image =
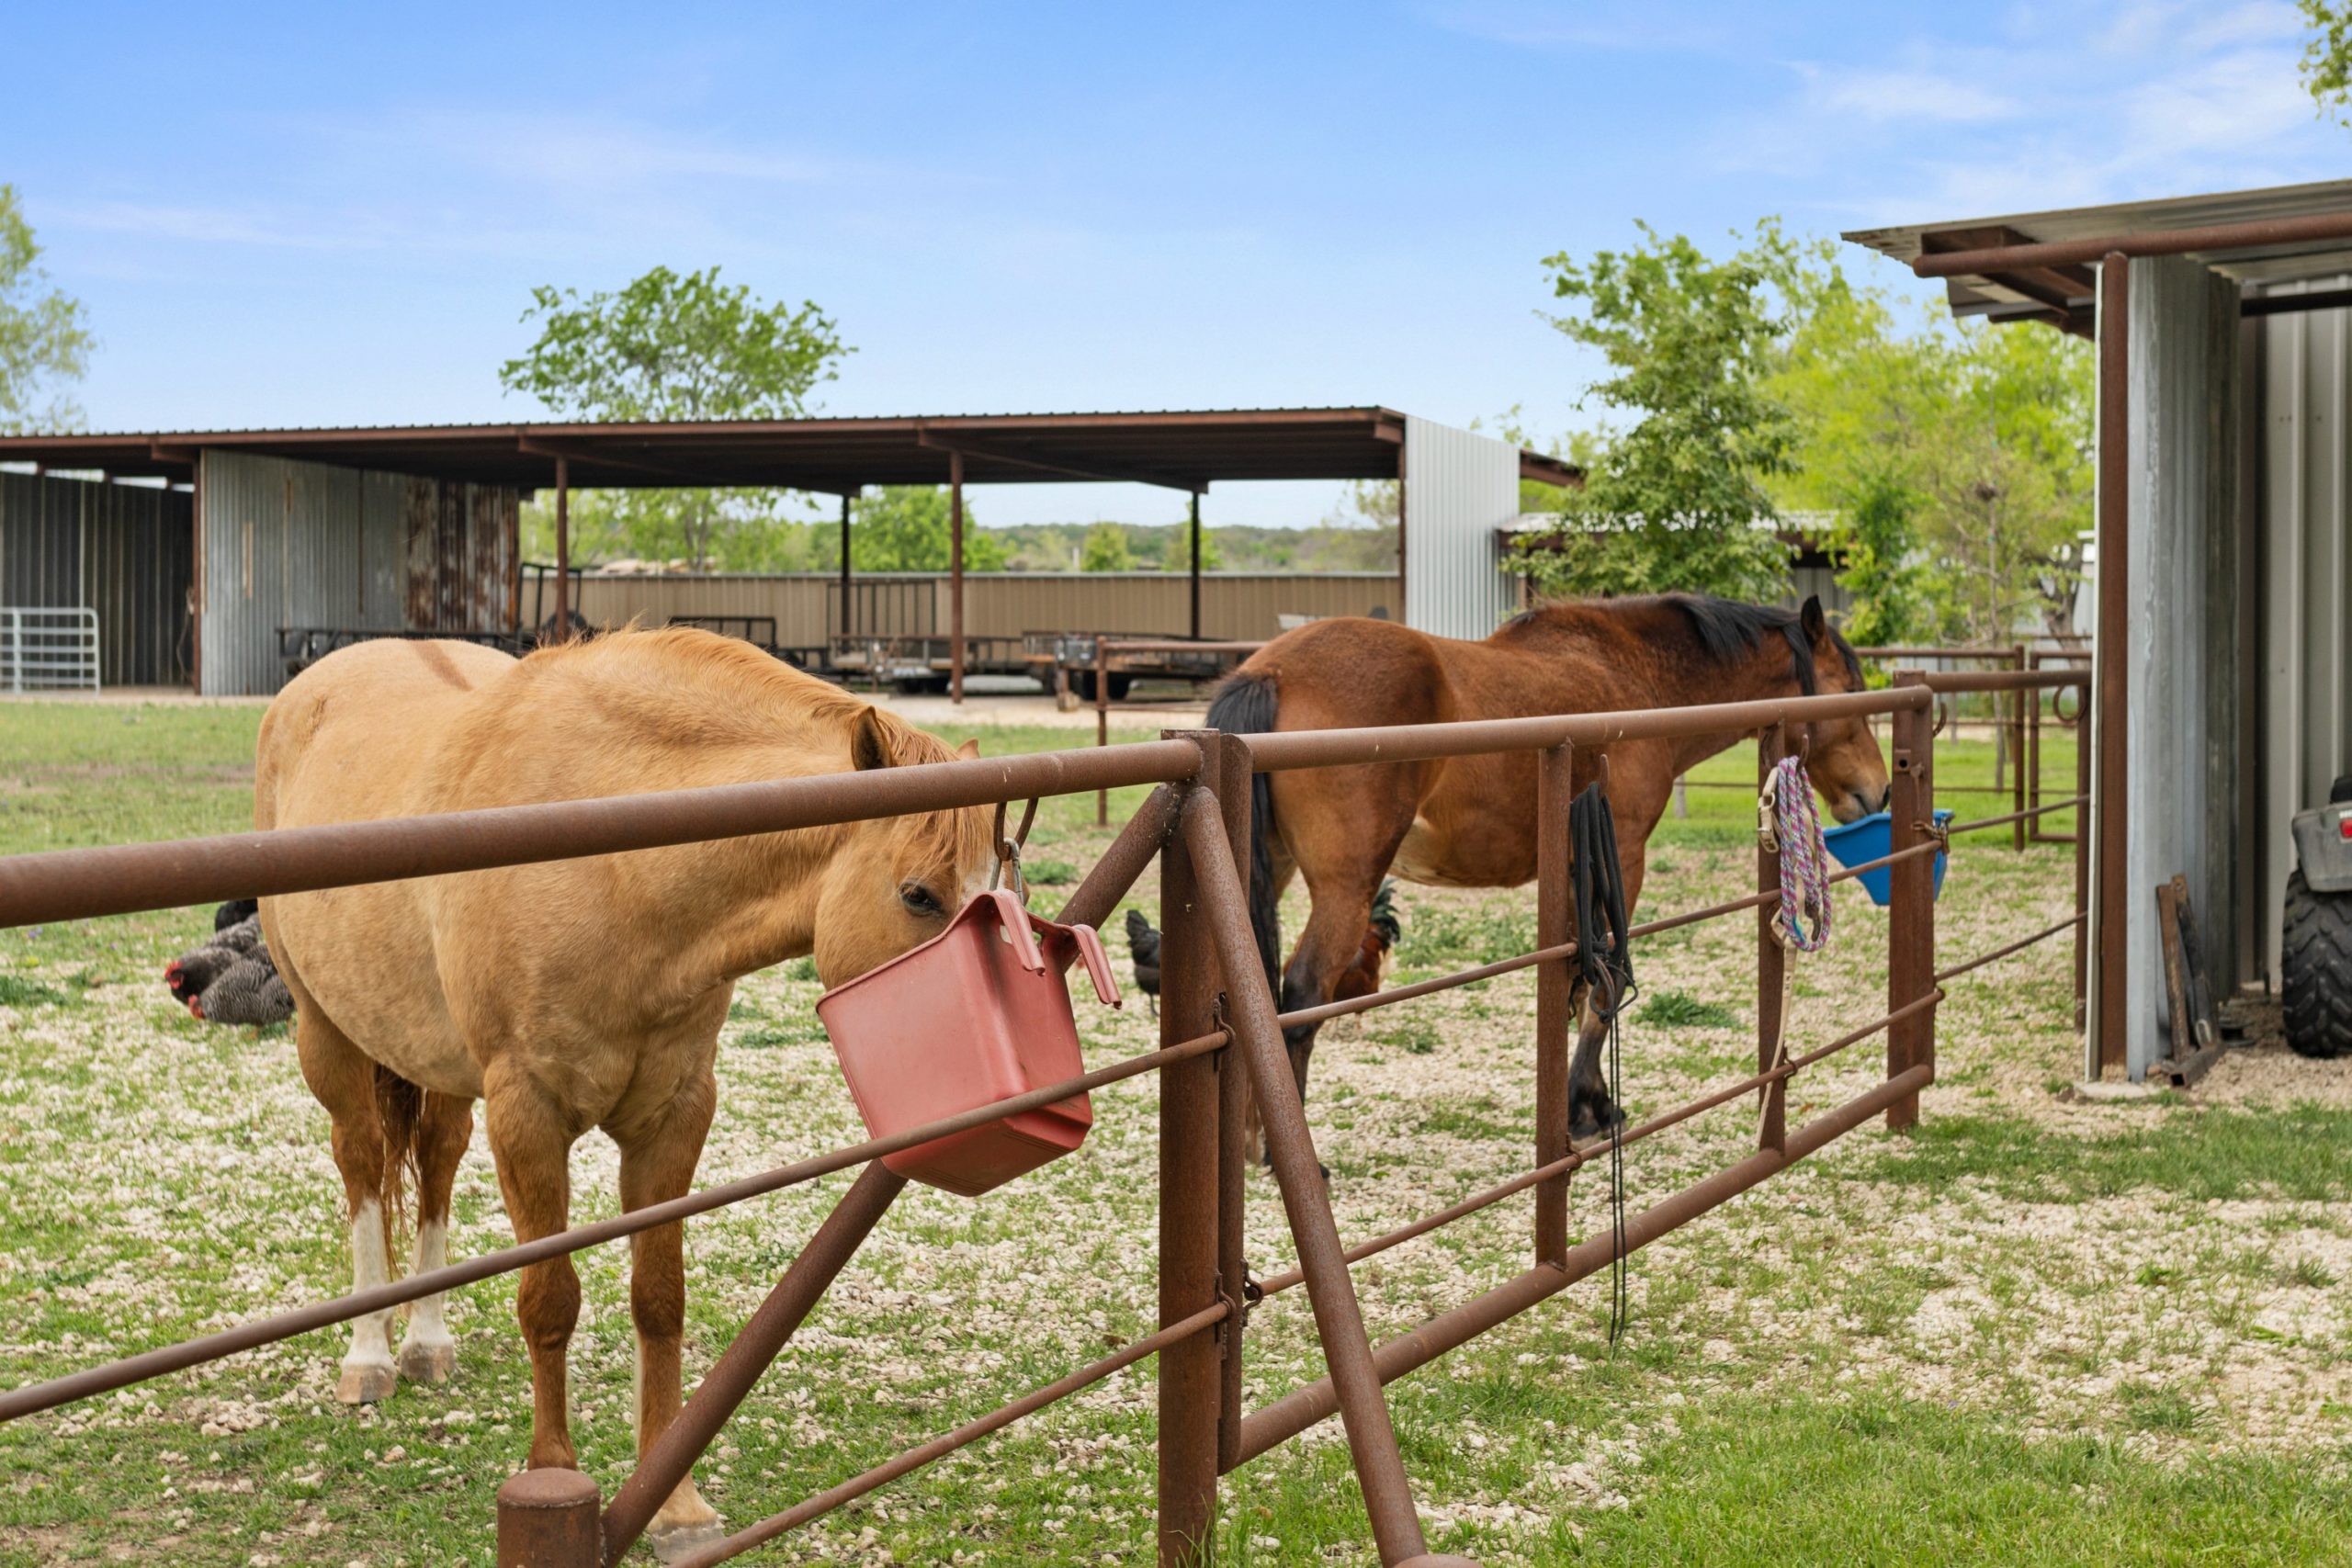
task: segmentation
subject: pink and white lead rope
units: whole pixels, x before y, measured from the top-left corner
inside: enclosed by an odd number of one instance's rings
[[[1796,756],[1784,757],[1770,773],[1758,811],[1769,848],[1781,855],[1781,908],[1777,922],[1784,943],[1804,953],[1817,952],[1826,943],[1832,928],[1826,853],[1811,786]]]

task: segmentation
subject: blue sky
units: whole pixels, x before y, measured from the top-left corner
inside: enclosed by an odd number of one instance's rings
[[[2334,177],[2346,172],[2352,131],[2318,120],[2294,78],[2301,27],[2284,2],[1947,6],[1560,4],[1434,0],[1351,6],[255,6],[208,17],[181,6],[13,6],[7,91],[0,96],[0,179],[19,186],[57,281],[88,303],[102,346],[80,396],[94,428],[526,419],[534,406],[499,392],[495,366],[528,341],[518,318],[534,284],[611,288],[652,265],[718,265],[763,293],[821,302],[858,350],[822,400],[840,414],[1380,402],[1455,423],[1519,405],[1538,434],[1573,428],[1593,366],[1544,322],[1544,256],[1623,244],[1639,219],[1713,243],[1770,213],[1801,232]],[[984,522],[1176,515],[1179,500],[1136,489],[1012,487],[977,501]],[[1211,521],[1310,522],[1330,505],[1329,487],[1260,486],[1212,492]],[[1861,272],[1927,293],[1857,251]]]

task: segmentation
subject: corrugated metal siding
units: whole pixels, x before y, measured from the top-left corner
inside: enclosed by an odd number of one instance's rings
[[[2236,474],[2237,285],[2177,257],[2133,261],[2130,306],[2131,522],[2128,567],[2132,604],[2128,658],[2130,826],[2127,872],[2126,1037],[2132,1078],[2172,1051],[2154,889],[2177,873],[2188,879],[2209,974],[2222,995],[2234,987],[2237,944],[2232,869],[2239,818]]]
[[[142,486],[0,473],[0,604],[89,607],[96,611],[100,628],[100,680],[107,686],[171,684],[185,680],[187,604],[192,571],[191,498],[186,494]]]
[[[2287,877],[2294,863],[2289,821],[2295,813],[2325,802],[2332,779],[2352,770],[2352,310],[2275,315],[2259,321],[2263,445],[2258,503],[2263,566],[2263,805],[2259,873],[2249,918],[2259,922],[2259,950],[2267,976],[2278,976],[2280,959],[2279,917]],[[2312,291],[2352,287],[2352,274],[2311,282]]]
[[[1406,421],[1404,486],[1405,620],[1412,626],[1443,636],[1481,640],[1519,608],[1518,581],[1505,570],[1496,531],[1519,516],[1519,450],[1510,444],[1408,416]]]
[[[1189,620],[1189,580],[1181,573],[988,573],[967,578],[967,629],[969,636],[1018,636],[1030,631],[1106,630],[1182,636]],[[774,615],[779,642],[788,646],[822,644],[837,616],[838,580],[828,575],[587,577],[581,587],[582,613],[593,626],[619,626],[637,616],[650,626],[694,615]],[[1253,640],[1275,636],[1285,615],[1318,617],[1396,612],[1396,580],[1386,574],[1206,573],[1203,579],[1203,636],[1215,639]],[[861,633],[915,635],[942,632],[947,624],[947,582],[944,574],[888,574],[856,578]]]
[[[281,626],[457,631],[505,628],[515,566],[510,539],[519,497],[512,488],[451,483],[212,449],[202,468],[206,554],[202,690],[210,694],[262,694],[275,692],[286,680],[277,633]]]

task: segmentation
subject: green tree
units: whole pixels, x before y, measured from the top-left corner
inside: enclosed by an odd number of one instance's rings
[[[1123,527],[1118,524],[1105,521],[1093,524],[1086,532],[1081,546],[1080,569],[1083,572],[1116,572],[1135,570],[1135,558]]]
[[[944,487],[894,486],[873,490],[853,501],[851,538],[852,566],[861,571],[943,571],[951,567],[951,496]],[[964,513],[965,565],[967,571],[1003,570],[1007,553],[1003,541],[978,527],[967,498]]]
[[[2323,113],[2332,113],[2340,121],[2352,122],[2352,5],[2343,0],[2298,0],[2298,8],[2312,30],[2301,61],[2301,80]]]
[[[1795,422],[1761,382],[1783,321],[1771,311],[1765,262],[1751,251],[1714,262],[1683,236],[1663,237],[1645,223],[1643,245],[1624,252],[1600,252],[1585,265],[1562,253],[1546,259],[1556,298],[1575,302],[1580,312],[1549,318],[1570,339],[1600,352],[1612,371],[1587,394],[1631,422],[1600,435],[1583,490],[1565,493],[1560,525],[1521,541],[1522,556],[1540,590],[1555,593],[1621,593],[1684,589],[1749,597],[1774,597],[1784,588],[1787,551],[1768,526],[1776,515],[1766,483],[1788,469]]]
[[[47,272],[38,265],[41,253],[14,186],[0,185],[0,432],[53,431],[75,428],[81,422],[81,409],[58,385],[84,376],[95,341],[87,329],[86,310],[80,302],[51,286]]]
[[[2088,345],[2040,326],[1951,325],[1937,310],[1906,333],[1889,297],[1848,279],[1829,242],[1791,243],[1769,221],[1756,247],[1790,323],[1771,355],[1765,388],[1793,412],[1798,431],[1789,468],[1770,482],[1780,506],[1832,513],[1844,584],[1856,599],[1846,629],[1864,643],[1939,636],[2007,643],[2026,619],[2060,623],[2079,571],[2079,531],[2089,525],[2094,362]]]
[[[797,307],[757,300],[747,286],[722,284],[718,266],[682,275],[658,265],[618,291],[580,296],[575,290],[539,287],[522,320],[539,323],[539,336],[528,351],[501,366],[500,378],[506,390],[529,394],[559,415],[596,421],[655,423],[799,417],[817,386],[836,378],[839,363],[848,352],[833,321],[809,301]],[[673,536],[675,546],[651,551],[658,557],[684,556],[698,570],[713,563],[723,528],[776,515],[774,493],[701,489],[635,491],[616,506],[638,517],[637,528]]]

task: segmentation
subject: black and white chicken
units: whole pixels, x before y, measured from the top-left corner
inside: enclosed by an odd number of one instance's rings
[[[197,1018],[226,1024],[268,1024],[290,1018],[294,1010],[289,992],[267,949],[254,900],[240,900],[220,907],[212,938],[168,964],[163,976],[171,994]]]
[[[1157,1016],[1157,1000],[1160,988],[1160,932],[1151,926],[1140,910],[1130,908],[1125,914],[1125,926],[1133,961],[1134,974],[1137,987],[1153,999],[1153,1013]]]

